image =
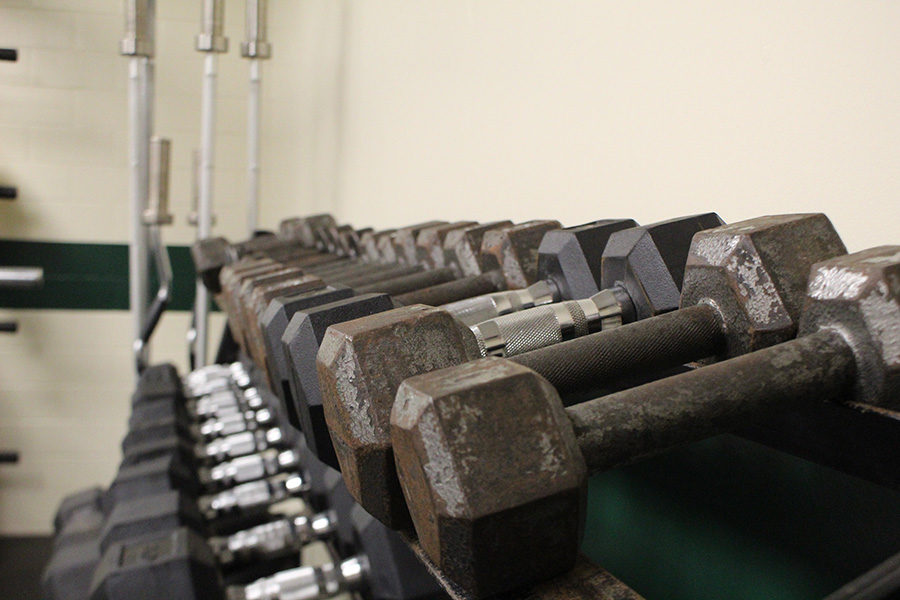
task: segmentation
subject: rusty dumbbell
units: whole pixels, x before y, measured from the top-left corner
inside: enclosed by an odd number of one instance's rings
[[[390,413],[398,387],[408,377],[458,364],[481,357],[483,351],[475,334],[447,311],[423,306],[411,306],[335,325],[325,335],[317,358],[324,419],[327,423],[332,443],[350,492],[371,513],[391,527],[402,528],[409,526],[409,518],[394,469],[389,427]],[[629,310],[627,318],[647,317],[677,309],[684,264],[693,234],[722,222],[717,216],[710,214],[683,218],[654,225],[608,231],[605,235],[604,267],[617,278],[609,280],[610,296],[620,298],[621,305],[640,308]],[[555,273],[554,286],[561,288],[583,279],[590,279],[598,287],[605,281],[603,272],[598,283],[586,263],[582,271],[567,268],[557,271],[572,279],[567,280]],[[546,344],[560,341],[528,323],[521,331],[522,338],[541,340]],[[554,248],[567,248],[563,243]],[[591,330],[586,327],[581,336]]]
[[[900,327],[900,247],[889,245],[817,263],[811,270],[797,338],[668,378],[634,387],[566,408],[555,388],[537,373],[511,361],[493,358],[409,379],[400,388],[392,417],[393,438],[398,468],[421,544],[443,573],[479,597],[497,593],[562,572],[573,564],[583,531],[587,476],[732,429],[787,410],[849,400],[874,407],[896,408],[900,391],[900,354],[897,350]]]

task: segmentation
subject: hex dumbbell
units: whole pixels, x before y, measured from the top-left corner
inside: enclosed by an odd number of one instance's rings
[[[402,529],[409,527],[409,517],[405,507],[393,463],[389,426],[390,412],[399,383],[410,376],[466,362],[483,355],[473,332],[444,310],[417,306],[398,309],[332,326],[325,334],[317,358],[323,417],[349,489],[359,503],[389,526]],[[608,234],[609,243],[603,253],[616,279],[612,279],[611,295],[623,298],[620,303],[642,308],[631,312],[631,319],[677,308],[680,282],[684,272],[684,261],[694,234],[721,220],[716,215],[709,214],[668,221],[655,225],[616,230]],[[530,319],[525,319],[517,335],[524,340],[542,339],[545,344],[559,341],[552,336],[535,334]]]
[[[486,595],[549,576],[572,566],[582,528],[587,474],[602,471],[793,408],[814,408],[817,403],[851,401],[874,406],[896,406],[900,368],[896,347],[896,332],[900,326],[900,246],[877,248],[824,261],[813,266],[796,339],[566,408],[553,387],[536,373],[511,361],[489,359],[409,379],[400,388],[392,417],[392,432],[398,469],[422,545],[449,577],[479,595]]]
[[[234,586],[228,589],[228,600],[285,600],[289,598],[313,600],[330,598],[341,593],[361,591],[374,600],[407,600],[446,599],[445,592],[411,552],[404,541],[395,533],[385,528],[357,505],[351,511],[350,518],[354,524],[357,554],[341,561],[320,566],[294,568],[259,580],[245,586]]]
[[[281,323],[288,319],[287,315],[280,318],[275,328],[269,330],[268,352],[276,356],[275,341],[280,336],[286,358],[274,361],[274,367],[280,370],[272,379],[280,382],[281,396],[292,422],[302,428],[311,447],[322,460],[334,467],[338,466],[323,415],[319,382],[312,366],[327,327],[340,322],[380,313],[393,308],[391,298],[367,296],[337,302],[306,311],[299,311],[291,315],[288,327],[281,333]],[[620,220],[596,222],[568,229],[557,229],[558,223],[550,221],[536,221],[513,227],[501,227],[480,231],[484,236],[491,235],[491,240],[500,240],[509,258],[505,259],[507,269],[515,273],[529,272],[532,279],[538,276],[537,264],[545,265],[542,274],[552,278],[554,289],[579,290],[596,288],[599,284],[596,271],[591,269],[588,258],[597,254],[596,246],[604,246],[609,237],[633,222]],[[537,255],[541,240],[553,235],[553,241],[546,246],[540,261],[531,259]],[[460,305],[458,315],[471,314],[469,307]],[[457,231],[468,232],[468,227]],[[699,219],[690,219],[692,225]],[[447,239],[456,232],[450,231]]]

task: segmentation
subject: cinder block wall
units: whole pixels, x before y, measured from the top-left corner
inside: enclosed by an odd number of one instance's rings
[[[900,88],[898,84],[900,3],[878,2],[652,0],[638,3],[580,0],[271,0],[273,60],[265,66],[262,224],[272,226],[285,215],[328,209],[354,224],[380,226],[431,219],[557,218],[570,225],[602,217],[627,216],[646,222],[694,211],[717,210],[729,222],[769,212],[827,211],[852,249],[895,241],[900,212]],[[0,181],[19,186],[21,199],[0,205],[0,238],[124,242],[127,238],[126,61],[115,52],[123,30],[119,0],[6,0],[0,4],[0,45],[20,48],[20,63],[0,63]],[[0,532],[46,531],[57,497],[78,485],[109,480],[114,470],[131,386],[127,314],[118,312],[5,311],[23,322],[20,335],[0,337],[0,445],[24,450],[22,464],[0,467]],[[173,206],[179,223],[165,233],[170,243],[188,243],[194,235],[187,225],[190,155],[198,140],[201,57],[191,49],[200,3],[181,0],[159,0],[157,132],[174,138]],[[222,61],[216,200],[219,232],[236,238],[243,234],[246,63],[235,52],[242,35],[242,1],[227,0],[227,27],[233,48]],[[167,315],[154,355],[183,362],[187,315]]]

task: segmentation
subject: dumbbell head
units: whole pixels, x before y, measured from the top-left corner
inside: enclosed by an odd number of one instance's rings
[[[442,221],[430,221],[396,229],[386,235],[378,236],[377,243],[377,255],[380,262],[395,263],[402,263],[406,259],[404,244],[405,240],[410,237],[414,239],[418,232],[425,228],[445,223]]]
[[[513,226],[512,221],[497,221],[492,223],[473,225],[462,229],[454,230],[448,233],[444,241],[444,266],[454,269],[458,274],[468,276],[479,275],[489,270],[482,259],[481,252],[482,243],[485,233],[491,230],[508,228]]]
[[[380,248],[382,243],[380,239],[390,237],[397,229],[388,229],[386,230],[365,232],[360,237],[360,246],[362,258],[367,262],[379,263],[384,260],[381,254]]]
[[[285,247],[293,248],[298,247],[297,242],[280,238],[270,234],[264,234],[243,242],[233,244],[221,237],[204,239],[196,242],[191,246],[191,254],[195,269],[204,285],[214,293],[218,293],[220,289],[220,275],[223,268],[244,256],[259,252],[265,253],[277,251]]]
[[[185,528],[180,528],[159,533],[153,536],[119,542],[111,545],[102,556],[94,574],[89,599],[94,600],[117,600],[125,598],[177,598],[181,600],[224,600],[224,586],[216,566],[215,557],[204,539],[197,533]]]
[[[90,538],[55,549],[42,574],[41,581],[42,592],[45,598],[57,600],[81,599],[87,597],[90,589],[92,578],[100,558],[99,546],[97,540],[98,528]]]
[[[527,368],[502,359],[488,358],[409,379],[400,386],[391,418],[397,469],[422,548],[449,578],[481,598],[506,589],[510,582],[525,583],[546,579],[569,568],[575,560],[582,535],[586,496],[586,467],[558,394],[548,382]]]
[[[416,263],[425,265],[431,268],[441,268],[445,267],[443,247],[446,237],[452,231],[465,229],[478,224],[473,221],[460,221],[427,228],[420,231],[416,237],[414,242],[416,257]]]
[[[392,309],[394,305],[390,297],[384,294],[364,294],[301,311],[294,314],[282,337],[283,350],[288,358],[291,373],[290,398],[285,399],[288,416],[291,422],[305,433],[307,443],[312,452],[327,464],[334,467],[337,463],[322,410],[322,401],[315,360],[321,342],[330,325]]]
[[[120,466],[116,477],[110,486],[108,494],[113,501],[117,502],[174,489],[178,489],[197,494],[199,487],[193,467],[185,461],[184,457],[174,453],[150,459],[134,464]]]
[[[229,243],[225,238],[217,237],[200,240],[191,246],[191,255],[195,269],[205,287],[214,293],[218,293],[221,289],[219,281],[219,275],[223,267],[235,259]]]
[[[159,398],[174,398],[183,399],[183,386],[176,368],[168,363],[149,366],[142,372],[137,383],[136,390],[132,396],[132,406],[144,401]]]
[[[319,214],[310,216],[286,219],[281,222],[279,226],[279,236],[286,239],[291,239],[298,240],[304,247],[311,248],[315,248],[316,246],[318,231],[324,230],[337,225],[335,220],[330,214]]]
[[[479,225],[473,221],[459,221],[424,229],[418,235],[415,242],[420,264],[426,265],[430,268],[440,268],[447,267],[444,250],[444,245],[447,237],[455,231],[461,231]]]
[[[100,509],[105,491],[97,486],[78,491],[64,497],[56,511],[53,521],[55,531],[59,531],[73,514],[86,508],[93,508]]]
[[[265,341],[259,318],[270,302],[277,297],[318,291],[325,288],[325,283],[317,277],[308,275],[295,275],[293,277],[287,276],[283,279],[269,283],[259,282],[255,285],[250,286],[250,295],[244,306],[244,327],[246,342],[246,350],[258,367],[265,369]]]
[[[607,219],[572,227],[550,230],[543,237],[538,248],[537,279],[551,281],[557,289],[557,296],[562,299],[577,299],[588,298],[599,291],[601,279],[601,257],[611,235],[618,231],[635,227],[637,223],[630,219]]]
[[[193,440],[177,433],[168,432],[154,437],[137,442],[127,444],[123,451],[121,466],[128,466],[149,460],[174,454],[181,456],[184,461],[194,457],[194,447]]]
[[[822,214],[794,214],[762,217],[695,233],[685,265],[681,307],[707,303],[716,309],[725,324],[726,356],[735,356],[790,339],[796,335],[810,272],[809,266],[827,258],[846,254],[846,248],[827,217]]]
[[[99,538],[101,554],[114,543],[154,535],[161,531],[166,531],[181,527],[185,527],[202,534],[204,530],[204,522],[196,504],[196,498],[178,490],[173,490],[155,494],[126,499],[116,503],[102,526]]]
[[[547,220],[536,220],[505,228],[492,229],[484,233],[481,249],[482,263],[489,269],[500,269],[510,288],[524,288],[538,280],[538,249],[542,239],[547,232],[561,228],[559,221]]]
[[[445,311],[421,305],[413,305],[334,325],[326,332],[318,354],[317,365],[326,419],[335,451],[349,491],[374,516],[392,527],[403,528],[409,523],[394,470],[389,428],[390,409],[397,388],[406,377],[461,363],[479,357],[479,351],[472,332]]]
[[[353,290],[345,286],[335,285],[303,293],[277,297],[270,302],[266,310],[259,319],[265,345],[266,371],[272,389],[283,401],[285,397],[284,385],[289,385],[290,373],[287,360],[281,344],[281,339],[293,315],[298,312],[308,308],[326,304],[351,297]]]
[[[413,553],[406,542],[395,532],[389,529],[375,519],[359,506],[355,504],[349,514],[355,534],[356,554],[365,556],[369,565],[367,581],[369,597],[380,599],[415,600],[426,600],[445,597],[440,585]]]
[[[714,212],[664,221],[656,224],[619,231],[611,235],[602,256],[601,271],[601,288],[619,287],[627,291],[634,315],[625,315],[627,321],[642,319],[676,309],[679,305],[680,293],[691,240],[697,232],[722,225],[723,221]]]
[[[325,488],[328,508],[334,511],[337,519],[336,534],[337,547],[343,556],[356,551],[356,545],[355,530],[351,514],[354,507],[358,506],[347,489],[340,472],[328,467],[323,474],[323,481]]]
[[[96,540],[98,531],[104,523],[105,515],[101,506],[87,506],[73,513],[60,530],[56,532],[53,538],[53,546],[54,550],[91,540]]]
[[[840,332],[848,342],[855,356],[857,369],[853,396],[857,402],[878,406],[897,407],[900,394],[900,246],[883,246],[820,263],[813,268],[810,278],[806,303],[799,327],[801,336],[823,329],[833,329]]]
[[[192,439],[188,424],[173,413],[155,421],[136,423],[132,424],[121,443],[123,455],[128,456],[136,452],[135,448],[141,448],[155,440],[170,437],[179,437],[186,440]]]

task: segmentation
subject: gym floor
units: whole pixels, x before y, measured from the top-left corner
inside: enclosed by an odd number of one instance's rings
[[[34,536],[32,537],[0,537],[0,598],[5,598],[21,600],[41,600],[40,583],[41,572],[49,557],[51,550],[52,539],[47,536]]]

